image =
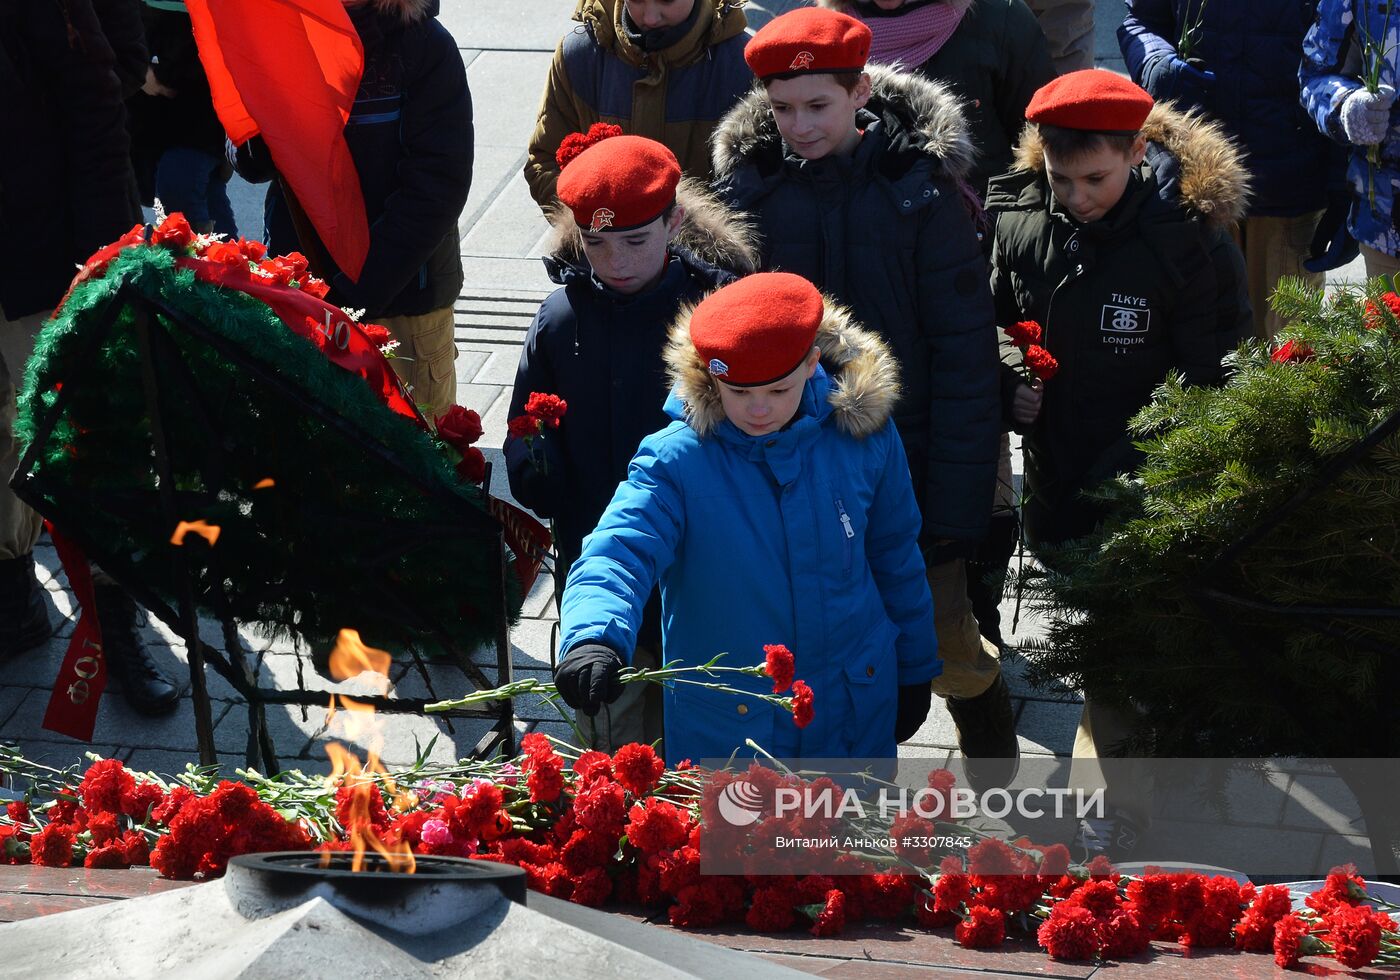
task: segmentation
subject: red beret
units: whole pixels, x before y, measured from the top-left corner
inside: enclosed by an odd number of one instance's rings
[[[658,142],[640,136],[620,135],[604,139],[582,151],[563,167],[556,188],[557,196],[572,212],[578,226],[592,232],[629,230],[650,223],[674,203],[682,169],[672,151]]]
[[[1111,71],[1102,69],[1085,69],[1059,76],[1036,91],[1026,109],[1025,117],[1028,121],[1072,129],[1106,132],[1134,133],[1140,130],[1154,104],[1152,96],[1133,82]]]
[[[805,73],[824,73],[860,71],[866,66],[873,35],[867,26],[853,17],[826,8],[804,7],[791,11],[771,20],[748,41],[744,51],[745,60],[758,79],[793,76]]]
[[[695,309],[689,323],[690,339],[700,359],[706,363],[710,374],[732,386],[749,387],[771,384],[791,374],[811,351],[824,313],[824,301],[818,289],[802,277],[789,273],[756,273],[725,286],[705,298]]]

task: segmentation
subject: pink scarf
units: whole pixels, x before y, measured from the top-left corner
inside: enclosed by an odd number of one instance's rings
[[[971,4],[971,0],[947,0],[915,8],[906,13],[893,16],[862,17],[855,8],[850,11],[869,27],[873,34],[869,61],[889,65],[895,65],[904,71],[914,71],[939,50],[953,33]]]

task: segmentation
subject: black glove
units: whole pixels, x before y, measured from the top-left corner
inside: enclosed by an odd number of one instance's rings
[[[1327,272],[1347,264],[1356,258],[1359,253],[1359,246],[1347,227],[1347,220],[1353,199],[1348,192],[1344,194],[1329,194],[1327,208],[1319,221],[1309,249],[1309,256],[1302,264],[1304,269],[1312,273]]]
[[[604,703],[611,703],[617,700],[623,692],[623,686],[618,677],[624,664],[620,656],[612,649],[602,644],[592,643],[578,646],[569,651],[555,670],[555,684],[567,704],[576,710],[588,715],[596,714]]]
[[[900,687],[898,693],[898,705],[895,726],[895,738],[897,743],[904,743],[917,732],[926,719],[930,709],[932,695],[931,682],[926,682]]]

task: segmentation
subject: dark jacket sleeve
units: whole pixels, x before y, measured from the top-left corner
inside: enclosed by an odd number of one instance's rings
[[[1252,310],[1248,295],[1248,281],[1242,254],[1224,228],[1214,227],[1208,230],[1209,261],[1195,277],[1184,284],[1180,293],[1182,300],[1175,311],[1170,328],[1178,368],[1189,385],[1217,385],[1223,381],[1226,373],[1220,360],[1252,332]]]
[[[1006,334],[1000,329],[1025,318],[1016,301],[998,239],[994,239],[991,264],[991,286],[997,331],[999,362],[999,387],[1001,426],[1004,431],[1023,431],[1012,418],[1012,403],[1017,387],[1025,382],[1018,368],[1022,360],[1021,353],[1010,341]]]
[[[1172,90],[1167,77],[1176,49],[1171,39],[1176,33],[1172,0],[1127,0],[1127,15],[1117,31],[1118,42],[1131,78],[1157,97]]]
[[[558,453],[552,453],[556,465],[544,467],[543,473],[537,460],[548,459],[546,447],[537,444],[529,447],[523,439],[507,437],[503,447],[511,492],[516,500],[542,518],[556,517],[563,491],[564,472]],[[550,301],[546,300],[532,322],[521,351],[507,416],[509,420],[523,414],[525,403],[532,392],[553,392],[557,390],[553,369],[542,347],[541,335],[550,328]],[[542,433],[533,439],[547,442],[551,437]]]
[[[472,177],[474,135],[471,99],[462,58],[451,36],[434,20],[422,26],[428,33],[412,74],[405,81],[401,136],[404,152],[398,167],[399,187],[386,198],[381,216],[370,226],[370,249],[359,282],[352,282],[342,273],[335,276],[334,289],[351,306],[373,310],[385,308],[405,286],[447,234],[454,229],[467,199]]]
[[[142,0],[93,0],[93,5],[115,57],[114,67],[121,84],[123,98],[129,97],[139,90],[145,81],[149,57],[142,17]]]
[[[974,540],[985,534],[994,495],[1000,432],[996,329],[984,255],[963,200],[951,181],[939,180],[939,198],[931,206],[917,244],[916,265],[920,326],[928,347],[931,398],[926,473],[913,476],[924,481],[924,537]],[[919,365],[905,365],[908,371],[920,370]]]
[[[1024,3],[1012,3],[1009,7],[1006,35],[1007,49],[1002,58],[1007,73],[997,90],[996,109],[998,119],[1010,146],[1016,146],[1025,123],[1025,110],[1036,90],[1056,77],[1045,36],[1035,16]]]

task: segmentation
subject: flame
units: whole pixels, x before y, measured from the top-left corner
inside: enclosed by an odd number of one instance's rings
[[[275,487],[275,482],[271,477],[260,479],[253,487],[254,490],[258,490],[263,489]]]
[[[211,547],[215,545],[221,532],[220,526],[208,524],[204,520],[200,519],[192,522],[180,521],[172,534],[170,541],[172,545],[182,546],[187,533],[194,533],[204,538]]]
[[[352,871],[363,871],[366,852],[373,850],[383,858],[391,871],[414,873],[417,863],[407,842],[388,844],[379,838],[371,825],[371,801],[381,784],[396,811],[404,812],[416,803],[415,795],[400,789],[381,764],[378,751],[382,745],[382,725],[376,717],[374,707],[343,694],[331,694],[326,727],[338,716],[336,701],[344,711],[345,737],[358,741],[364,736],[371,744],[363,766],[357,755],[337,742],[327,743],[326,750],[332,764],[332,770],[325,783],[328,789],[335,790],[342,786],[350,789],[350,801],[345,821],[347,834],[353,850]],[[388,693],[391,654],[364,644],[356,630],[342,628],[329,658],[329,670],[334,680],[343,681],[364,674],[380,675],[366,679],[379,695]],[[328,851],[321,862],[323,867],[329,864],[330,855]]]

